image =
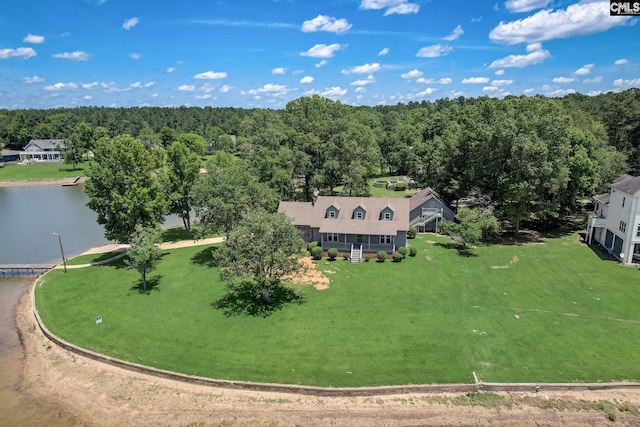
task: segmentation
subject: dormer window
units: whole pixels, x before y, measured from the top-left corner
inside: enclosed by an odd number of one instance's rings
[[[332,210],[333,211],[329,211],[329,218],[336,218],[336,212]]]
[[[362,220],[364,217],[363,212],[359,211],[355,213],[355,219],[357,219]]]
[[[325,218],[334,219],[338,218],[339,214],[339,208],[333,204],[326,209]]]
[[[384,212],[383,215],[383,219],[386,220],[391,220],[391,213],[389,212]]]

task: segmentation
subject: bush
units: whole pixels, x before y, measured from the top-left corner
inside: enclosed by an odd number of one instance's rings
[[[313,248],[318,246],[318,242],[317,241],[313,241],[308,243],[308,249],[310,252]]]
[[[342,255],[344,260],[349,260],[350,258],[350,254],[348,253],[343,253]]]
[[[323,251],[321,247],[317,246],[316,246],[311,249],[311,255],[314,260],[320,260],[322,259]]]
[[[412,226],[410,226],[408,231],[407,234],[408,239],[413,239],[415,238],[417,234],[417,230],[416,227]]]
[[[394,190],[397,191],[405,191],[407,188],[407,184],[404,182],[399,182],[394,184]]]
[[[401,258],[406,258],[407,250],[407,248],[405,247],[398,247],[397,252],[403,257]]]
[[[404,258],[402,254],[398,252],[394,252],[392,255],[393,259],[393,262],[401,262],[403,258]]]
[[[327,250],[327,252],[328,258],[333,261],[334,260],[335,260],[338,255],[338,250],[335,248],[331,248]]]
[[[371,258],[371,256],[369,255],[365,255],[364,257],[364,261],[367,262],[369,262]]]
[[[414,257],[416,256],[417,252],[417,248],[415,247],[410,247],[409,250],[409,256]]]
[[[386,259],[387,254],[386,251],[382,251],[382,250],[376,253],[377,258],[379,262],[384,262]]]

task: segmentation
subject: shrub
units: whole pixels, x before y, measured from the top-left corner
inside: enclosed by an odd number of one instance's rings
[[[308,243],[308,250],[310,250],[310,252],[313,248],[318,246],[318,242],[317,241],[313,241]]]
[[[321,247],[317,246],[316,246],[311,249],[311,255],[314,260],[318,260],[322,259],[323,251]]]
[[[350,254],[348,253],[343,253],[342,255],[344,260],[349,260],[350,258]]]
[[[371,256],[369,255],[365,255],[364,257],[364,261],[367,262],[369,262],[371,258]]]
[[[399,182],[394,184],[394,190],[397,191],[405,191],[407,188],[407,184],[404,182]]]
[[[402,254],[398,252],[394,252],[392,255],[393,259],[393,262],[401,262],[403,258],[404,258]]]
[[[413,239],[415,238],[417,234],[417,230],[416,227],[412,226],[410,226],[408,231],[407,234],[408,239]]]
[[[382,250],[376,253],[377,258],[379,262],[384,262],[386,259],[387,254],[386,251],[382,251]]]
[[[327,252],[328,258],[333,261],[334,260],[335,260],[338,255],[338,250],[335,248],[331,248],[327,250]]]
[[[397,252],[403,257],[401,258],[406,258],[407,250],[407,248],[405,247],[398,247]]]
[[[416,256],[417,252],[417,248],[415,247],[410,247],[409,250],[409,256],[414,257]]]

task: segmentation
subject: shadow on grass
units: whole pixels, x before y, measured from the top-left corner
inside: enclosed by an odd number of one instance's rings
[[[304,297],[298,294],[294,290],[282,285],[272,286],[268,296],[251,281],[243,281],[237,284],[231,284],[227,286],[227,294],[210,304],[214,309],[221,310],[226,317],[239,316],[268,317],[276,312],[282,310],[287,304],[302,304],[306,301]]]
[[[452,242],[445,243],[436,243],[433,245],[437,246],[442,247],[449,250],[457,250],[458,255],[466,257],[477,257],[478,255],[474,253],[471,249],[466,247],[461,244]]]
[[[74,168],[72,167],[68,167],[66,168],[59,168],[59,171],[64,172],[71,172],[84,171],[84,168],[82,167],[78,167]]]
[[[143,294],[148,295],[153,291],[160,291],[159,286],[160,281],[163,276],[159,275],[147,279],[146,288],[146,292],[143,288],[143,282],[141,278],[136,282],[138,283],[130,288],[130,291],[135,292],[139,294]]]
[[[202,250],[193,256],[191,259],[194,264],[205,266],[209,268],[217,267],[218,265],[216,259],[216,254],[219,249],[219,246],[210,246],[212,247],[207,247]]]

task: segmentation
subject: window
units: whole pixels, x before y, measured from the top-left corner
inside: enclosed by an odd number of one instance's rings
[[[435,206],[435,203],[432,199],[429,203],[429,207],[432,208],[436,207]]]
[[[332,242],[338,242],[338,234],[336,233],[327,233],[327,241]]]
[[[329,218],[336,218],[336,212],[332,210],[333,211],[329,211]]]
[[[356,242],[358,243],[362,243],[363,241],[363,235],[357,235],[356,238]]]
[[[359,220],[363,219],[363,212],[359,211],[357,211],[355,217],[357,219],[361,219]]]
[[[637,229],[636,236],[636,237],[640,237],[640,226],[639,224]]]
[[[388,235],[381,235],[380,238],[380,244],[391,244],[392,238],[392,236]]]
[[[389,212],[385,212],[383,215],[383,219],[386,220],[391,220],[391,213]]]
[[[626,232],[626,226],[627,226],[626,222],[622,221],[620,221],[619,230],[620,231],[624,233]]]
[[[624,208],[626,199],[626,197],[623,197],[622,206],[622,208]]]

